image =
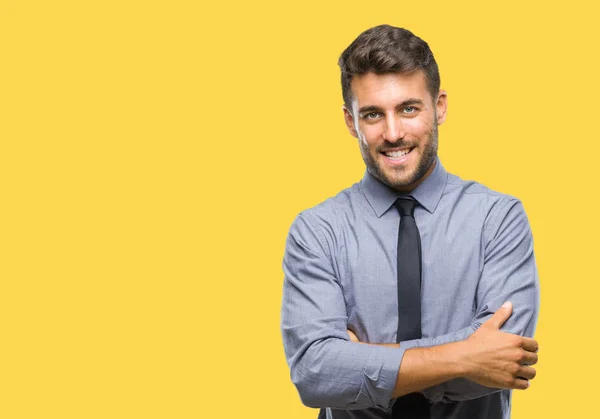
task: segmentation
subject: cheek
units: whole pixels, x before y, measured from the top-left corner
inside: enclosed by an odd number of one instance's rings
[[[405,125],[405,131],[409,134],[413,135],[415,137],[422,137],[428,135],[431,131],[431,124],[426,123],[426,121],[420,120],[409,120]]]
[[[381,129],[376,126],[367,125],[360,128],[358,132],[359,139],[365,144],[372,147],[378,145],[380,141],[381,135]]]
[[[422,121],[410,120],[404,124],[404,129],[407,133],[416,136],[414,137],[419,137],[431,131],[431,129],[428,124],[427,124]]]

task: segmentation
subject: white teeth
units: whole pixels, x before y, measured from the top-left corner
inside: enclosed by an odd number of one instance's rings
[[[404,149],[406,150],[392,151],[385,152],[385,155],[392,158],[398,158],[402,157],[406,155],[410,152],[411,149]]]

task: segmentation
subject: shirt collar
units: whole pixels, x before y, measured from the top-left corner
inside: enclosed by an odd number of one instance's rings
[[[422,206],[430,213],[434,212],[440,200],[446,184],[448,174],[437,157],[435,167],[431,174],[408,195],[412,196]],[[381,217],[394,203],[399,196],[406,195],[384,184],[372,175],[366,170],[363,178],[360,183],[363,192],[367,200],[375,212],[377,217]]]

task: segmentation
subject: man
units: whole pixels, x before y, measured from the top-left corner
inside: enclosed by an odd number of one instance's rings
[[[530,229],[523,207],[517,199],[493,191],[477,183],[464,181],[445,171],[437,155],[438,125],[446,120],[447,93],[441,89],[437,64],[427,44],[407,30],[384,25],[365,30],[340,56],[345,121],[351,134],[356,137],[367,169],[363,180],[319,205],[300,214],[290,228],[283,265],[285,275],[281,323],[285,350],[292,378],[305,405],[321,408],[321,416],[334,419],[390,418],[510,418],[511,389],[526,389],[535,375],[538,345],[532,338],[537,320],[539,289]]]

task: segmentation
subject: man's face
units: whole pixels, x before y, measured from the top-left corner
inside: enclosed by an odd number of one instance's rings
[[[351,110],[344,108],[346,123],[351,134],[359,139],[360,150],[367,168],[371,174],[384,183],[400,191],[409,192],[432,172],[437,154],[437,126],[445,120],[447,100],[445,91],[440,91],[437,98],[432,98],[427,88],[424,73],[420,70],[410,74],[396,73],[377,74],[369,73],[353,77],[351,84],[353,99]]]

